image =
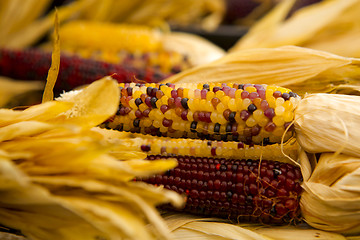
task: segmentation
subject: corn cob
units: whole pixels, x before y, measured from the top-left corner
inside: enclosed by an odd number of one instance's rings
[[[116,74],[112,76],[119,82],[135,82],[138,80],[149,82],[157,82],[168,76],[157,69],[148,67],[140,68],[129,62],[122,64],[112,64],[100,61],[89,59],[84,59],[78,56],[70,56],[62,53],[61,57],[60,70],[57,82],[55,88],[55,92],[60,92],[70,90],[81,85],[88,84],[104,76]],[[15,79],[38,80],[45,80],[51,63],[51,53],[35,49],[18,50],[0,49],[0,75],[10,77]]]
[[[268,145],[281,142],[281,138],[285,134],[284,138],[285,142],[293,136],[294,131],[290,125],[294,118],[293,111],[300,99],[298,95],[285,88],[255,84],[198,84],[189,84],[176,87],[172,83],[162,84],[144,84],[127,83],[120,84],[121,92],[120,105],[117,114],[101,125],[101,127],[153,135],[180,138],[195,138],[226,141],[238,141],[249,145],[254,144]]]
[[[287,163],[275,161],[247,159],[237,159],[185,156],[177,156],[178,166],[162,175],[155,175],[145,179],[138,179],[151,184],[164,186],[164,188],[172,190],[185,195],[187,199],[185,207],[182,211],[208,216],[228,218],[234,220],[244,222],[259,222],[269,224],[273,224],[296,223],[300,218],[300,210],[299,203],[302,190],[300,185],[302,180],[301,172],[299,168]],[[147,158],[151,160],[165,157],[160,155],[151,155]]]
[[[191,67],[189,62],[187,56],[174,51],[164,49],[162,45],[161,34],[158,30],[145,26],[138,25],[116,24],[109,23],[89,22],[76,21],[67,24],[61,28],[60,34],[62,37],[62,50],[67,53],[76,54],[83,57],[116,64],[123,63],[130,63],[138,67],[157,67],[164,73],[176,73]],[[105,37],[110,35],[112,37]]]

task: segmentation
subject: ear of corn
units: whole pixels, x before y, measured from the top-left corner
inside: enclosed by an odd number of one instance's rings
[[[136,138],[132,139],[134,147],[149,155],[154,155],[171,156],[178,155],[198,157],[224,158],[239,159],[264,159],[288,163],[292,162],[287,158],[297,159],[298,153],[298,146],[294,139],[285,143],[281,148],[281,144],[273,144],[264,146],[256,145],[247,145],[240,142],[229,141],[229,142],[192,139],[180,139],[157,137],[147,137],[136,135]]]
[[[285,88],[271,86],[247,84],[206,84],[177,86],[170,84],[120,84],[121,96],[118,113],[100,126],[107,128],[163,136],[182,138],[196,138],[227,141],[233,140],[243,142],[247,144],[261,144],[266,145],[274,143],[280,143],[283,135],[293,120],[293,110],[296,106],[299,99],[298,95]],[[291,128],[285,135],[285,142],[294,134]]]
[[[78,56],[70,56],[62,53],[60,60],[60,69],[58,78],[55,87],[55,91],[58,92],[66,91],[82,85],[90,83],[105,76],[114,74],[113,77],[120,82],[130,82],[138,80],[142,80],[148,82],[157,82],[165,78],[168,75],[163,73],[160,70],[152,68],[139,68],[131,63],[127,64],[112,64],[95,60],[82,58]],[[51,53],[35,49],[21,50],[0,49],[0,75],[6,76],[16,79],[41,80],[45,81],[51,62]]]
[[[299,201],[302,190],[300,186],[302,179],[300,169],[290,164],[282,163],[275,161],[245,159],[241,160],[227,159],[222,158],[218,159],[187,156],[177,156],[178,166],[163,175],[155,175],[142,181],[157,185],[162,185],[166,188],[187,196],[186,205],[184,211],[209,216],[228,218],[239,221],[271,223],[278,223],[293,222],[299,219],[300,214]],[[162,156],[149,156],[149,159],[160,159]]]
[[[67,24],[61,28],[60,34],[62,37],[62,50],[70,53],[74,53],[86,58],[91,58],[112,63],[126,62],[131,61],[138,65],[142,63],[150,67],[157,67],[166,73],[176,73],[196,65],[207,63],[222,57],[225,53],[224,51],[207,40],[198,36],[192,34],[165,32],[161,32],[157,29],[141,25],[134,25],[107,23],[83,21],[75,21]]]

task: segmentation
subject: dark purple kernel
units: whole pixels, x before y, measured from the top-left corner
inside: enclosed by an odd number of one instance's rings
[[[282,96],[283,99],[284,97],[284,100],[289,100],[290,96],[290,94],[288,93],[283,93]]]

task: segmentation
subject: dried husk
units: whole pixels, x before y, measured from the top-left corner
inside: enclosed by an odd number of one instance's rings
[[[360,57],[360,50],[357,46],[359,45],[359,23],[360,17],[359,13],[360,7],[360,2],[356,0],[350,0],[346,1],[338,0],[325,0],[298,10],[289,17],[289,14],[293,6],[296,1],[292,0],[283,1],[253,26],[247,34],[238,41],[230,51],[238,51],[243,49],[267,47],[277,47],[287,45],[294,45],[331,52],[342,56],[355,57]]]
[[[92,84],[77,94],[69,95],[61,101],[51,101],[30,107],[24,111],[5,109],[0,110],[0,131],[1,135],[0,144],[0,224],[18,230],[31,239],[170,239],[169,230],[154,206],[165,203],[171,203],[179,207],[183,202],[183,198],[174,192],[140,182],[131,182],[136,176],[142,177],[163,172],[176,166],[177,162],[173,159],[150,161],[144,160],[144,154],[133,150],[126,142],[126,135],[112,143],[105,138],[106,134],[92,128],[115,113],[119,103],[119,90],[116,81],[106,78]],[[124,153],[115,155],[110,152],[115,149]]]
[[[176,213],[167,213],[164,217],[170,229],[174,235],[174,239],[210,239],[223,240],[242,239],[246,240],[250,239],[265,240],[270,240],[274,239],[281,240],[306,239],[308,240],[313,239],[332,239],[345,240],[346,238],[340,234],[323,231],[316,229],[314,229],[305,224],[294,226],[268,226],[259,224],[233,223],[223,219],[211,218],[201,218],[189,215]]]
[[[228,54],[216,61],[186,70],[165,80],[165,82],[178,83],[199,83],[203,82],[240,83],[256,83],[282,86],[287,87],[300,94],[307,92],[324,92],[332,90],[336,85],[345,84],[359,84],[360,63],[359,59],[347,58],[324,52],[305,48],[290,46],[275,48],[266,48],[248,49]]]
[[[306,95],[300,102],[298,106],[295,110],[295,127],[297,140],[304,150],[311,153],[336,152],[347,154],[351,156],[360,157],[360,148],[359,144],[360,138],[360,97],[358,96],[337,94],[329,94],[319,93]]]
[[[360,177],[360,158],[343,154],[323,153],[320,157],[318,164],[315,168],[310,178],[304,181],[303,185],[304,191],[300,202],[303,217],[306,222],[313,227],[327,231],[336,232],[353,235],[360,234],[360,189],[359,185]]]

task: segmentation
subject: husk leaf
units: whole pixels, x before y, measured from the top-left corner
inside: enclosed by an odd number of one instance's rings
[[[359,125],[360,119],[360,97],[356,96],[336,94],[319,94],[308,94],[300,102],[298,106],[295,110],[295,128],[297,135],[297,140],[301,146],[305,151],[313,153],[330,152],[339,152],[354,156],[360,157],[360,149],[359,144],[360,129]]]
[[[319,229],[347,234],[355,235],[360,233],[360,190],[358,186],[359,180],[360,159],[356,157],[341,154],[323,153],[320,158],[318,164],[314,170],[311,177],[303,183],[304,192],[300,201],[302,213],[306,222],[312,226]]]
[[[0,187],[1,191],[0,208],[0,223],[8,227],[21,230],[23,234],[32,239],[169,239],[169,231],[155,208],[159,203],[171,203],[180,207],[184,199],[176,193],[140,182],[131,181],[136,177],[142,177],[165,171],[176,166],[177,162],[173,159],[150,162],[143,159],[145,154],[134,151],[130,148],[125,135],[117,139],[116,148],[106,135],[94,130],[95,126],[113,115],[118,107],[119,91],[117,84],[112,79],[104,79],[96,82],[76,94],[70,94],[61,101],[51,101],[28,108],[24,111],[4,109],[0,111],[1,118],[0,161]],[[115,157],[111,155],[111,149],[129,153]]]
[[[342,57],[325,52],[298,47],[290,46],[275,48],[267,48],[249,49],[231,53],[216,61],[186,70],[165,80],[165,82],[178,83],[199,83],[203,82],[240,83],[246,83],[276,85],[290,88],[299,94],[307,92],[322,92],[332,90],[334,86],[341,84],[359,83],[360,61],[357,59]]]
[[[294,226],[269,226],[257,224],[242,223],[234,224],[222,219],[210,218],[199,218],[194,216],[178,213],[167,213],[164,217],[170,229],[174,234],[176,239],[267,239],[265,240],[274,239],[284,240],[299,239],[333,239],[344,240],[345,237],[336,233],[332,233],[311,228],[311,227],[305,224]]]

